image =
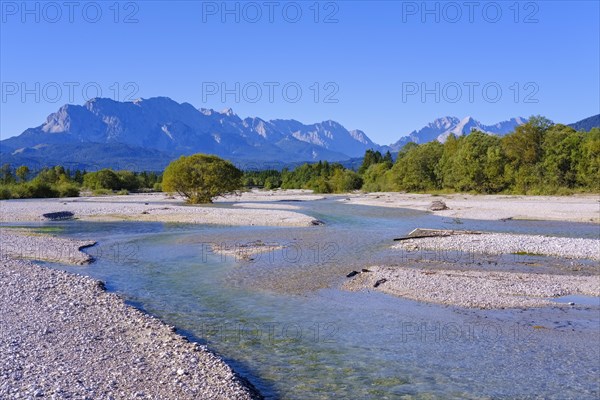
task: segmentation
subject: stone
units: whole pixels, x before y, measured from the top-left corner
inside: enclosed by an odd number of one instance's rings
[[[444,201],[438,200],[436,200],[432,202],[429,207],[429,210],[434,211],[440,211],[445,210],[449,209],[448,208]]]

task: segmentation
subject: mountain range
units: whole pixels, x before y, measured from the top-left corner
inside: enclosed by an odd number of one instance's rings
[[[391,145],[392,150],[397,151],[409,142],[414,142],[419,144],[437,140],[443,143],[451,134],[458,136],[468,134],[473,130],[478,130],[485,133],[497,135],[504,135],[513,131],[518,126],[527,122],[527,119],[521,118],[511,118],[510,120],[500,122],[494,125],[485,125],[470,117],[463,118],[462,120],[455,117],[447,116],[448,117],[439,118],[419,130],[412,131],[412,132]]]
[[[388,147],[375,144],[362,130],[348,130],[340,124],[330,120],[307,125],[295,120],[248,118],[242,119],[229,108],[220,112],[210,109],[197,109],[189,103],[178,103],[166,96],[127,102],[119,102],[104,98],[95,98],[82,105],[64,105],[56,112],[49,115],[43,124],[35,128],[29,128],[19,135],[0,141],[0,162],[15,165],[27,165],[34,168],[59,164],[73,168],[84,168],[91,170],[107,167],[136,170],[162,170],[173,158],[199,152],[215,154],[234,162],[243,168],[272,168],[319,160],[342,161],[363,156],[367,149],[396,151],[409,142],[423,143],[433,140],[444,141],[450,134],[465,135],[476,129],[492,134],[502,135],[511,132],[518,125],[527,121],[522,118],[515,118],[493,125],[484,125],[470,117],[460,120],[454,117],[439,118],[420,130],[415,130]]]

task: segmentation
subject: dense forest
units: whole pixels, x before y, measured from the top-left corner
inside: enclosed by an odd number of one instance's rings
[[[265,171],[252,174],[252,183],[270,188],[303,188],[322,193],[337,193],[360,189],[367,192],[384,191],[430,192],[435,191],[485,193],[532,194],[566,194],[578,192],[600,192],[600,129],[594,128],[588,132],[578,131],[564,125],[556,124],[540,116],[530,118],[528,123],[517,127],[513,133],[500,137],[475,131],[468,135],[458,137],[450,136],[443,144],[437,141],[422,144],[410,143],[401,149],[394,162],[390,153],[383,154],[370,150],[366,152],[363,162],[357,172],[346,169],[340,165],[323,162],[303,165],[292,171]]]
[[[267,189],[310,189],[320,193],[341,193],[356,190],[369,191],[454,192],[525,194],[567,194],[581,192],[600,193],[600,128],[594,128],[587,132],[579,131],[538,116],[530,119],[528,123],[517,127],[514,132],[502,137],[475,131],[468,135],[458,137],[450,136],[443,144],[437,141],[422,144],[410,143],[401,149],[394,160],[391,154],[368,150],[360,167],[355,171],[336,163],[323,162],[302,165],[292,170],[245,171],[242,180],[244,187],[261,187]],[[0,199],[77,196],[81,190],[89,190],[92,194],[127,193],[133,191],[161,190],[162,175],[152,172],[115,171],[108,169],[92,172],[67,170],[59,166],[33,173],[23,165],[14,170],[6,164],[0,168]]]

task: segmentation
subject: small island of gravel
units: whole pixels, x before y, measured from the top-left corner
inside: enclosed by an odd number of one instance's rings
[[[372,289],[396,296],[419,301],[471,308],[491,309],[495,308],[540,307],[554,304],[550,298],[569,295],[600,296],[600,276],[597,268],[588,270],[587,276],[541,273],[527,273],[508,271],[486,270],[483,266],[475,270],[431,269],[417,263],[411,267],[395,266],[369,266],[366,273],[351,274],[352,279],[342,286],[347,290],[354,291]],[[391,248],[403,254],[403,260],[421,252],[440,252],[455,251],[474,254],[491,255],[513,254],[525,256],[547,256],[567,259],[600,260],[600,239],[568,238],[542,236],[454,231],[441,231],[417,229],[408,236],[401,239]],[[411,238],[412,233],[425,235]]]
[[[551,301],[553,297],[572,295],[600,296],[599,276],[579,276],[488,271],[473,271],[437,269],[423,269],[375,266],[368,268],[369,272],[357,274],[354,278],[343,285],[345,289],[352,291],[371,289],[396,296],[426,302],[470,308],[492,309],[504,308],[539,307],[558,304]]]

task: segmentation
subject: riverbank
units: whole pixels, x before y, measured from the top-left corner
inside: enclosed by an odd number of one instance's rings
[[[422,250],[443,251],[461,251],[467,253],[477,253],[489,255],[511,254],[520,255],[534,255],[549,256],[570,259],[583,259],[600,261],[600,239],[571,238],[553,237],[537,235],[525,235],[490,233],[480,234],[461,234],[410,239],[404,240],[393,246],[394,249],[409,252],[417,252]]]
[[[180,197],[167,196],[163,193],[135,194],[116,196],[87,197],[52,199],[5,200],[0,203],[0,222],[21,222],[46,221],[44,214],[62,212],[71,213],[73,218],[90,221],[136,221],[211,224],[242,226],[311,226],[318,223],[312,217],[286,209],[274,209],[241,207],[237,208],[224,208],[220,204],[234,202],[244,204],[261,201],[309,201],[323,198],[303,191],[296,191],[276,193],[255,191],[244,193],[240,196],[231,196],[220,199],[215,205],[186,205]]]
[[[462,307],[487,309],[504,308],[539,307],[557,304],[551,298],[570,295],[600,296],[600,271],[597,266],[579,267],[580,275],[558,273],[558,269],[550,273],[539,270],[532,273],[493,270],[474,259],[514,254],[514,258],[541,257],[554,257],[561,260],[572,259],[599,261],[600,257],[600,239],[569,238],[534,235],[501,234],[497,233],[454,231],[429,231],[417,229],[415,238],[405,237],[391,247],[405,261],[402,265],[366,267],[361,273],[352,273],[350,281],[344,283],[343,287],[350,291],[375,290],[396,296],[421,301]],[[446,260],[437,269],[419,261],[419,255],[446,255]],[[469,270],[463,267],[469,260],[479,268]],[[448,267],[452,262],[450,253],[454,251],[456,266]],[[497,267],[499,261],[510,264],[497,258],[493,265]],[[465,254],[460,257],[458,251]],[[432,234],[436,236],[419,236]]]
[[[600,223],[600,195],[544,196],[492,195],[449,194],[443,195],[396,193],[362,193],[360,194],[350,194],[341,200],[349,204],[357,204],[383,207],[404,208],[427,211],[433,201],[443,201],[449,209],[432,212],[437,215],[452,218],[487,220],[516,219],[539,220],[549,220]]]
[[[479,271],[424,269],[397,267],[374,266],[368,268],[368,272],[361,272],[343,285],[344,289],[352,291],[373,290],[418,301],[469,308],[489,309],[538,307],[559,305],[550,298],[571,295],[600,296],[599,276],[578,276],[491,271]]]
[[[0,228],[0,254],[4,257],[14,259],[30,259],[41,260],[59,263],[73,264],[82,265],[90,263],[93,259],[90,255],[81,251],[84,248],[95,245],[96,241],[75,240],[67,239],[39,233],[34,233],[26,229],[14,229]]]
[[[222,359],[203,346],[190,342],[159,320],[125,304],[117,295],[106,292],[101,282],[85,277],[43,267],[24,260],[15,259],[15,252],[2,246],[0,265],[0,353],[0,398],[131,398],[150,399],[163,398],[192,399],[257,399],[261,396],[231,369]],[[81,241],[40,236],[58,262],[79,262],[84,257],[74,257],[79,251]],[[38,237],[3,231],[2,238],[27,240]],[[23,255],[36,256],[26,247],[21,247]],[[71,246],[70,252],[63,252],[68,241]]]

